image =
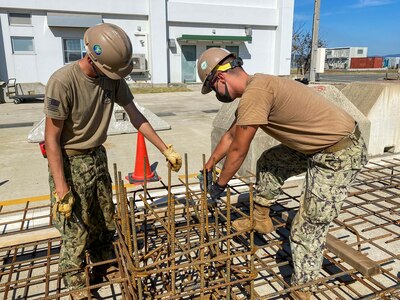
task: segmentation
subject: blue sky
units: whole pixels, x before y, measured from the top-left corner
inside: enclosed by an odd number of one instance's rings
[[[321,0],[321,9],[319,37],[328,43],[328,47],[334,47],[355,46],[368,47],[368,56],[379,55],[400,54],[400,0]],[[304,30],[311,32],[314,8],[314,0],[295,0],[294,21],[294,28],[303,26]]]

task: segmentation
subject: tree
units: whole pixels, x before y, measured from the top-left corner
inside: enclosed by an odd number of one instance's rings
[[[301,25],[296,25],[293,31],[292,42],[292,58],[294,61],[297,68],[297,73],[301,73],[302,76],[310,70],[311,59],[312,41],[312,36],[310,32],[304,30],[304,24],[299,24]],[[318,41],[318,47],[327,47],[327,43],[319,38]]]

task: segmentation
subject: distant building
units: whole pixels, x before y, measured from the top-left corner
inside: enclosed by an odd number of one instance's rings
[[[384,59],[384,63],[383,67],[386,67],[390,69],[399,69],[400,63],[400,57],[385,57]]]
[[[326,48],[326,56],[325,63],[326,69],[346,69],[350,68],[352,58],[360,58],[367,57],[368,51],[368,47],[339,47],[335,48]]]

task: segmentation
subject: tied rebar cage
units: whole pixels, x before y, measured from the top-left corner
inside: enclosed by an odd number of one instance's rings
[[[85,289],[90,294],[107,299],[291,299],[290,292],[303,287],[290,285],[290,278],[293,272],[289,239],[290,223],[298,209],[303,178],[292,178],[283,187],[283,193],[275,205],[271,207],[271,214],[276,230],[269,234],[263,235],[250,231],[236,231],[231,225],[233,220],[242,217],[252,218],[254,173],[244,177],[236,177],[230,182],[226,192],[217,202],[209,200],[206,191],[200,191],[198,178],[188,172],[188,160],[185,154],[185,169],[177,184],[172,185],[170,172],[166,183],[161,182],[144,183],[140,186],[124,185],[115,165],[114,165],[117,236],[114,245],[119,271],[117,278],[92,285],[88,280]],[[338,218],[331,224],[324,253],[324,262],[319,279],[308,284],[316,284],[318,289],[311,299],[400,299],[400,160],[396,156],[369,163],[358,176],[351,189]],[[21,205],[0,206],[0,253],[2,260],[0,275],[0,299],[65,299],[70,293],[63,285],[58,267],[58,259],[61,240],[57,231],[51,224],[49,203],[29,201]],[[88,256],[84,272],[88,274],[94,265]]]
[[[226,199],[221,204],[207,198],[207,191],[195,190],[191,186],[198,186],[198,181],[190,183],[186,172],[185,181],[181,180],[183,186],[171,186],[171,171],[168,172],[168,184],[156,189],[148,188],[145,181],[142,189],[135,191],[129,199],[120,176],[114,165],[115,177],[119,183],[117,199],[117,230],[120,243],[117,255],[124,264],[120,266],[131,280],[131,299],[185,299],[202,298],[231,299],[231,289],[236,288],[245,291],[247,299],[254,299],[253,289],[248,289],[256,275],[254,271],[254,235],[251,231],[249,241],[241,243],[240,238],[245,232],[237,232],[231,229],[231,217],[230,188],[227,192]],[[248,204],[253,205],[253,199],[250,195]],[[187,170],[187,158],[185,154],[185,169]],[[249,189],[252,196],[252,184]]]

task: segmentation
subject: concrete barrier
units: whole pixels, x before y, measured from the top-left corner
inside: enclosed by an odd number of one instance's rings
[[[387,153],[395,153],[400,151],[400,84],[396,83],[380,83],[354,82],[342,89],[342,93],[362,112],[371,123],[368,151],[370,156],[381,155]]]

